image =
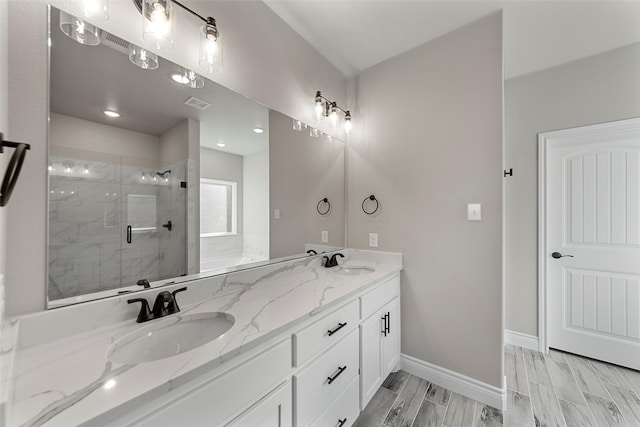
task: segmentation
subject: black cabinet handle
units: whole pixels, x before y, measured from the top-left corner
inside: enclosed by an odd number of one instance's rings
[[[386,332],[388,333],[392,332],[390,330],[390,312],[387,312],[386,317],[387,318],[386,325]]]
[[[132,227],[133,226],[129,225],[127,227],[126,239],[128,244],[131,244],[132,240]]]
[[[346,365],[343,367],[339,367],[338,371],[335,375],[331,377],[327,377],[328,381],[328,384],[330,384],[334,381],[346,370],[347,366]]]
[[[341,427],[346,423],[347,419],[348,418],[345,418],[341,420],[339,418],[338,422],[339,420],[339,423],[337,427]]]
[[[327,331],[329,337],[330,336],[331,336],[337,332],[345,326],[347,325],[347,322],[343,322],[345,323],[338,323],[338,325],[335,329]]]
[[[387,318],[386,313],[383,317],[382,315],[383,324],[383,328],[381,332],[383,333],[386,338],[387,334]]]

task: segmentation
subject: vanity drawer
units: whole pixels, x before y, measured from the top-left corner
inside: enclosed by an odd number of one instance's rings
[[[294,363],[296,367],[302,366],[309,361],[319,353],[336,343],[358,324],[358,317],[359,311],[358,300],[354,301],[328,315],[324,316],[319,320],[311,325],[294,334]]]
[[[398,275],[366,294],[360,297],[361,303],[361,319],[366,319],[386,303],[400,294],[400,277]]]
[[[343,391],[315,421],[309,427],[348,427],[352,425],[359,416],[359,380],[356,375],[350,382]]]
[[[306,367],[294,377],[295,397],[295,412],[296,426],[305,426],[339,393],[352,378],[357,378],[359,367],[359,350],[358,329],[353,329],[339,343]],[[335,378],[329,383],[330,377]]]
[[[172,398],[170,403],[154,409],[133,425],[148,427],[189,425],[189,427],[204,426],[219,426],[236,416],[265,395],[286,377],[290,373],[291,365],[291,341],[287,339],[225,373],[213,380],[195,389]]]

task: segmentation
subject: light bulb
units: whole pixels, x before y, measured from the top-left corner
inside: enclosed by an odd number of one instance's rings
[[[329,118],[331,124],[334,129],[337,127],[338,121],[338,111],[335,101],[333,104],[332,102],[331,110]]]
[[[86,175],[88,175],[90,173],[89,170],[88,166],[85,166],[83,173]]]
[[[221,34],[217,28],[216,23],[214,18],[208,16],[207,23],[201,27],[202,34],[200,48],[200,67],[208,73],[219,72],[222,68],[222,43]]]
[[[353,125],[351,115],[349,111],[346,111],[345,116],[344,129],[346,134],[349,135],[350,131],[351,132]]]
[[[160,50],[173,48],[172,33],[173,25],[171,0],[143,0],[142,4],[143,26],[143,32],[142,36],[148,47]]]
[[[73,170],[69,167],[65,167],[65,172],[67,173],[69,173]]]
[[[144,181],[146,181],[146,174],[144,173],[142,173],[142,175],[141,179]]]
[[[48,171],[51,171],[49,172],[53,171],[53,166],[51,165],[48,166]]]

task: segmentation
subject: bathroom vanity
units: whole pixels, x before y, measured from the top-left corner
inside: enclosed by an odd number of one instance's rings
[[[62,308],[17,319],[19,331],[12,380],[11,425],[204,426],[351,426],[389,372],[397,369],[400,350],[400,315],[399,308],[401,255],[348,249],[339,267],[325,268],[321,256],[313,256],[164,287],[170,292],[186,285],[188,290],[177,294],[181,312],[145,323],[135,323],[139,304],[126,304],[131,295]],[[222,314],[234,324],[219,337],[187,351],[155,360],[154,347],[145,345],[141,337],[182,322],[207,321]],[[135,341],[140,353],[115,356],[120,346]],[[159,289],[137,292],[135,298],[146,298],[151,304]],[[173,337],[178,344],[188,340],[190,331]]]

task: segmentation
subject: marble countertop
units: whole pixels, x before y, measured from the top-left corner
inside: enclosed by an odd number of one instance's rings
[[[82,424],[110,411],[117,411],[122,404],[144,397],[145,402],[163,394],[216,367],[228,360],[273,338],[323,311],[336,306],[346,299],[386,279],[401,270],[401,265],[351,259],[345,265],[364,265],[374,267],[373,273],[357,276],[336,275],[335,270],[312,265],[304,269],[296,268],[265,269],[263,276],[253,271],[245,283],[237,283],[243,277],[239,274],[231,292],[184,306],[176,316],[215,311],[227,312],[236,318],[235,324],[230,330],[217,339],[193,350],[164,359],[133,365],[118,364],[107,360],[106,350],[115,339],[149,323],[137,324],[135,318],[17,351],[14,369],[13,400],[10,425],[18,426],[27,425],[67,426]],[[197,287],[199,282],[191,282],[187,287]]]

